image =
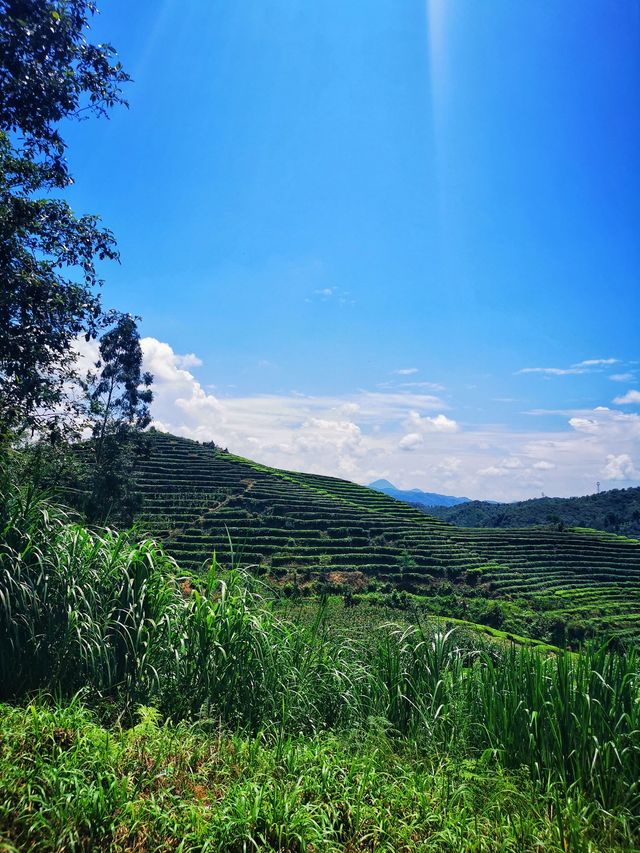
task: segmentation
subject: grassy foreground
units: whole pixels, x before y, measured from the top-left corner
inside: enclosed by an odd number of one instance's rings
[[[132,728],[103,728],[86,708],[77,703],[53,707],[39,703],[23,708],[0,706],[0,850],[231,850],[528,851],[629,849],[623,826],[575,793],[566,798],[542,797],[526,771],[505,772],[493,763],[418,753],[411,744],[395,741],[373,726],[338,735],[326,733],[313,737],[291,736],[274,742],[270,737],[230,735],[205,724],[158,724],[157,711],[141,709],[139,723]]]
[[[634,652],[622,655],[591,647],[580,654],[547,654],[528,647],[475,648],[461,632],[444,632],[425,625],[377,627],[364,642],[327,629],[321,618],[301,624],[284,618],[250,578],[236,571],[221,579],[214,564],[207,578],[187,578],[153,541],[136,542],[121,534],[89,531],[31,491],[10,488],[0,506],[0,752],[0,838],[5,849],[364,850],[627,850],[640,848],[640,669]]]

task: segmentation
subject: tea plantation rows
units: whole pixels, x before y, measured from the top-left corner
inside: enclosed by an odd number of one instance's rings
[[[547,621],[556,619],[561,623],[588,624],[594,633],[633,641],[640,640],[640,542],[615,535],[576,528],[562,531],[543,527],[516,529],[460,528],[437,520],[412,507],[370,489],[336,478],[274,470],[194,441],[155,432],[150,435],[150,456],[139,463],[138,484],[144,495],[143,527],[161,539],[183,569],[200,570],[215,551],[220,562],[230,562],[232,546],[241,563],[286,584],[309,590],[316,581],[353,585],[353,589],[401,589],[442,603],[443,615],[465,615],[445,612],[452,593],[474,621],[492,622],[474,617],[479,599],[488,604],[545,613]]]

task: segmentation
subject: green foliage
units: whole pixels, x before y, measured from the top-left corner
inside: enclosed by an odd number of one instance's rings
[[[491,760],[459,760],[447,755],[418,755],[389,736],[382,720],[338,736],[327,733],[311,738],[295,736],[272,742],[214,731],[202,725],[162,724],[150,708],[140,708],[138,723],[129,729],[105,728],[79,703],[47,705],[40,701],[23,708],[0,705],[0,837],[7,849],[72,850],[190,850],[321,850],[331,852],[372,849],[384,853],[423,851],[551,851],[620,851],[634,847],[633,823],[625,813],[605,814],[578,793],[541,793],[525,771],[504,771]]]
[[[141,496],[135,491],[134,470],[136,460],[146,452],[147,442],[143,432],[151,420],[149,406],[153,398],[150,388],[153,378],[150,373],[142,371],[142,351],[135,317],[121,314],[110,318],[115,321],[110,329],[101,336],[99,348],[100,356],[94,371],[89,373],[85,387],[88,407],[87,421],[92,430],[93,440],[87,445],[90,458],[86,467],[81,490],[85,495],[81,508],[90,522],[105,523],[112,515],[121,523],[128,525],[141,507]]]
[[[136,319],[130,315],[119,314],[115,320],[114,325],[100,337],[99,359],[88,379],[87,394],[96,452],[96,464],[100,464],[106,436],[125,437],[131,431],[142,431],[150,424],[149,404],[152,400],[151,386],[153,379],[152,374],[142,372],[142,352]]]
[[[561,531],[569,527],[589,528],[627,535],[631,537],[640,538],[640,487],[622,489],[614,489],[583,497],[565,498],[541,498],[509,504],[497,504],[475,501],[451,507],[428,507],[425,512],[442,520],[466,527],[487,527],[520,528],[535,525],[544,525]]]
[[[215,559],[205,580],[179,579],[174,565],[153,542],[134,543],[121,535],[89,533],[29,490],[18,490],[4,497],[0,549],[0,680],[4,699],[18,700],[38,689],[69,697],[81,689],[86,700],[130,720],[136,704],[152,705],[173,720],[200,718],[229,729],[259,734],[268,740],[368,729],[371,719],[383,720],[391,736],[412,744],[418,750],[468,757],[484,754],[502,768],[526,768],[540,790],[572,792],[604,807],[640,815],[640,676],[637,656],[592,648],[581,654],[548,655],[526,647],[475,651],[460,643],[456,632],[430,629],[427,624],[381,627],[366,643],[326,631],[324,604],[312,622],[296,624],[278,615],[257,583],[235,569],[225,580],[218,575]]]
[[[102,314],[95,288],[99,283],[95,262],[117,256],[113,237],[92,215],[78,216],[56,194],[72,182],[64,156],[66,147],[59,128],[61,121],[89,113],[104,116],[113,105],[123,102],[120,86],[128,80],[109,45],[92,45],[85,36],[95,5],[85,0],[0,0],[0,280],[0,434],[26,427],[57,436],[65,423],[72,422],[76,414],[74,402],[68,395],[66,383],[76,378],[73,343],[80,334],[95,336]]]
[[[417,568],[417,564],[415,560],[406,548],[403,549],[398,557],[398,564],[401,572],[409,572],[413,571]]]
[[[173,565],[152,540],[133,544],[126,535],[108,532],[93,534],[48,503],[30,487],[2,494],[0,561],[0,646],[5,651],[0,658],[0,696],[7,698],[40,689],[64,690],[68,695],[86,686],[98,694],[118,696],[126,708],[157,690],[158,666],[168,655],[169,632],[180,601],[176,583],[170,576]]]

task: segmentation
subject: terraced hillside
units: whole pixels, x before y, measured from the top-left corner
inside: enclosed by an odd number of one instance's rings
[[[160,433],[152,433],[150,457],[139,464],[139,487],[146,498],[142,525],[165,541],[166,547],[184,569],[199,570],[215,550],[222,563],[230,559],[229,537],[243,564],[282,580],[292,580],[303,587],[317,580],[339,583],[352,578],[357,587],[398,588],[425,596],[436,612],[514,629],[514,618],[520,613],[525,623],[515,622],[515,626],[558,641],[568,625],[576,639],[591,631],[635,641],[640,638],[640,542],[613,535],[583,530],[553,530],[538,528],[507,530],[459,528],[433,518],[384,494],[336,478],[274,470],[210,446]]]

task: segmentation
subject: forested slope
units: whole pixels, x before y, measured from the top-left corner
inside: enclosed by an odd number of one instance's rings
[[[555,525],[575,527],[588,527],[638,538],[640,534],[640,487],[623,489],[616,489],[582,497],[560,498],[546,497],[508,504],[498,504],[481,501],[474,501],[452,507],[430,507],[424,511],[442,520],[466,527],[524,527],[534,525]]]

